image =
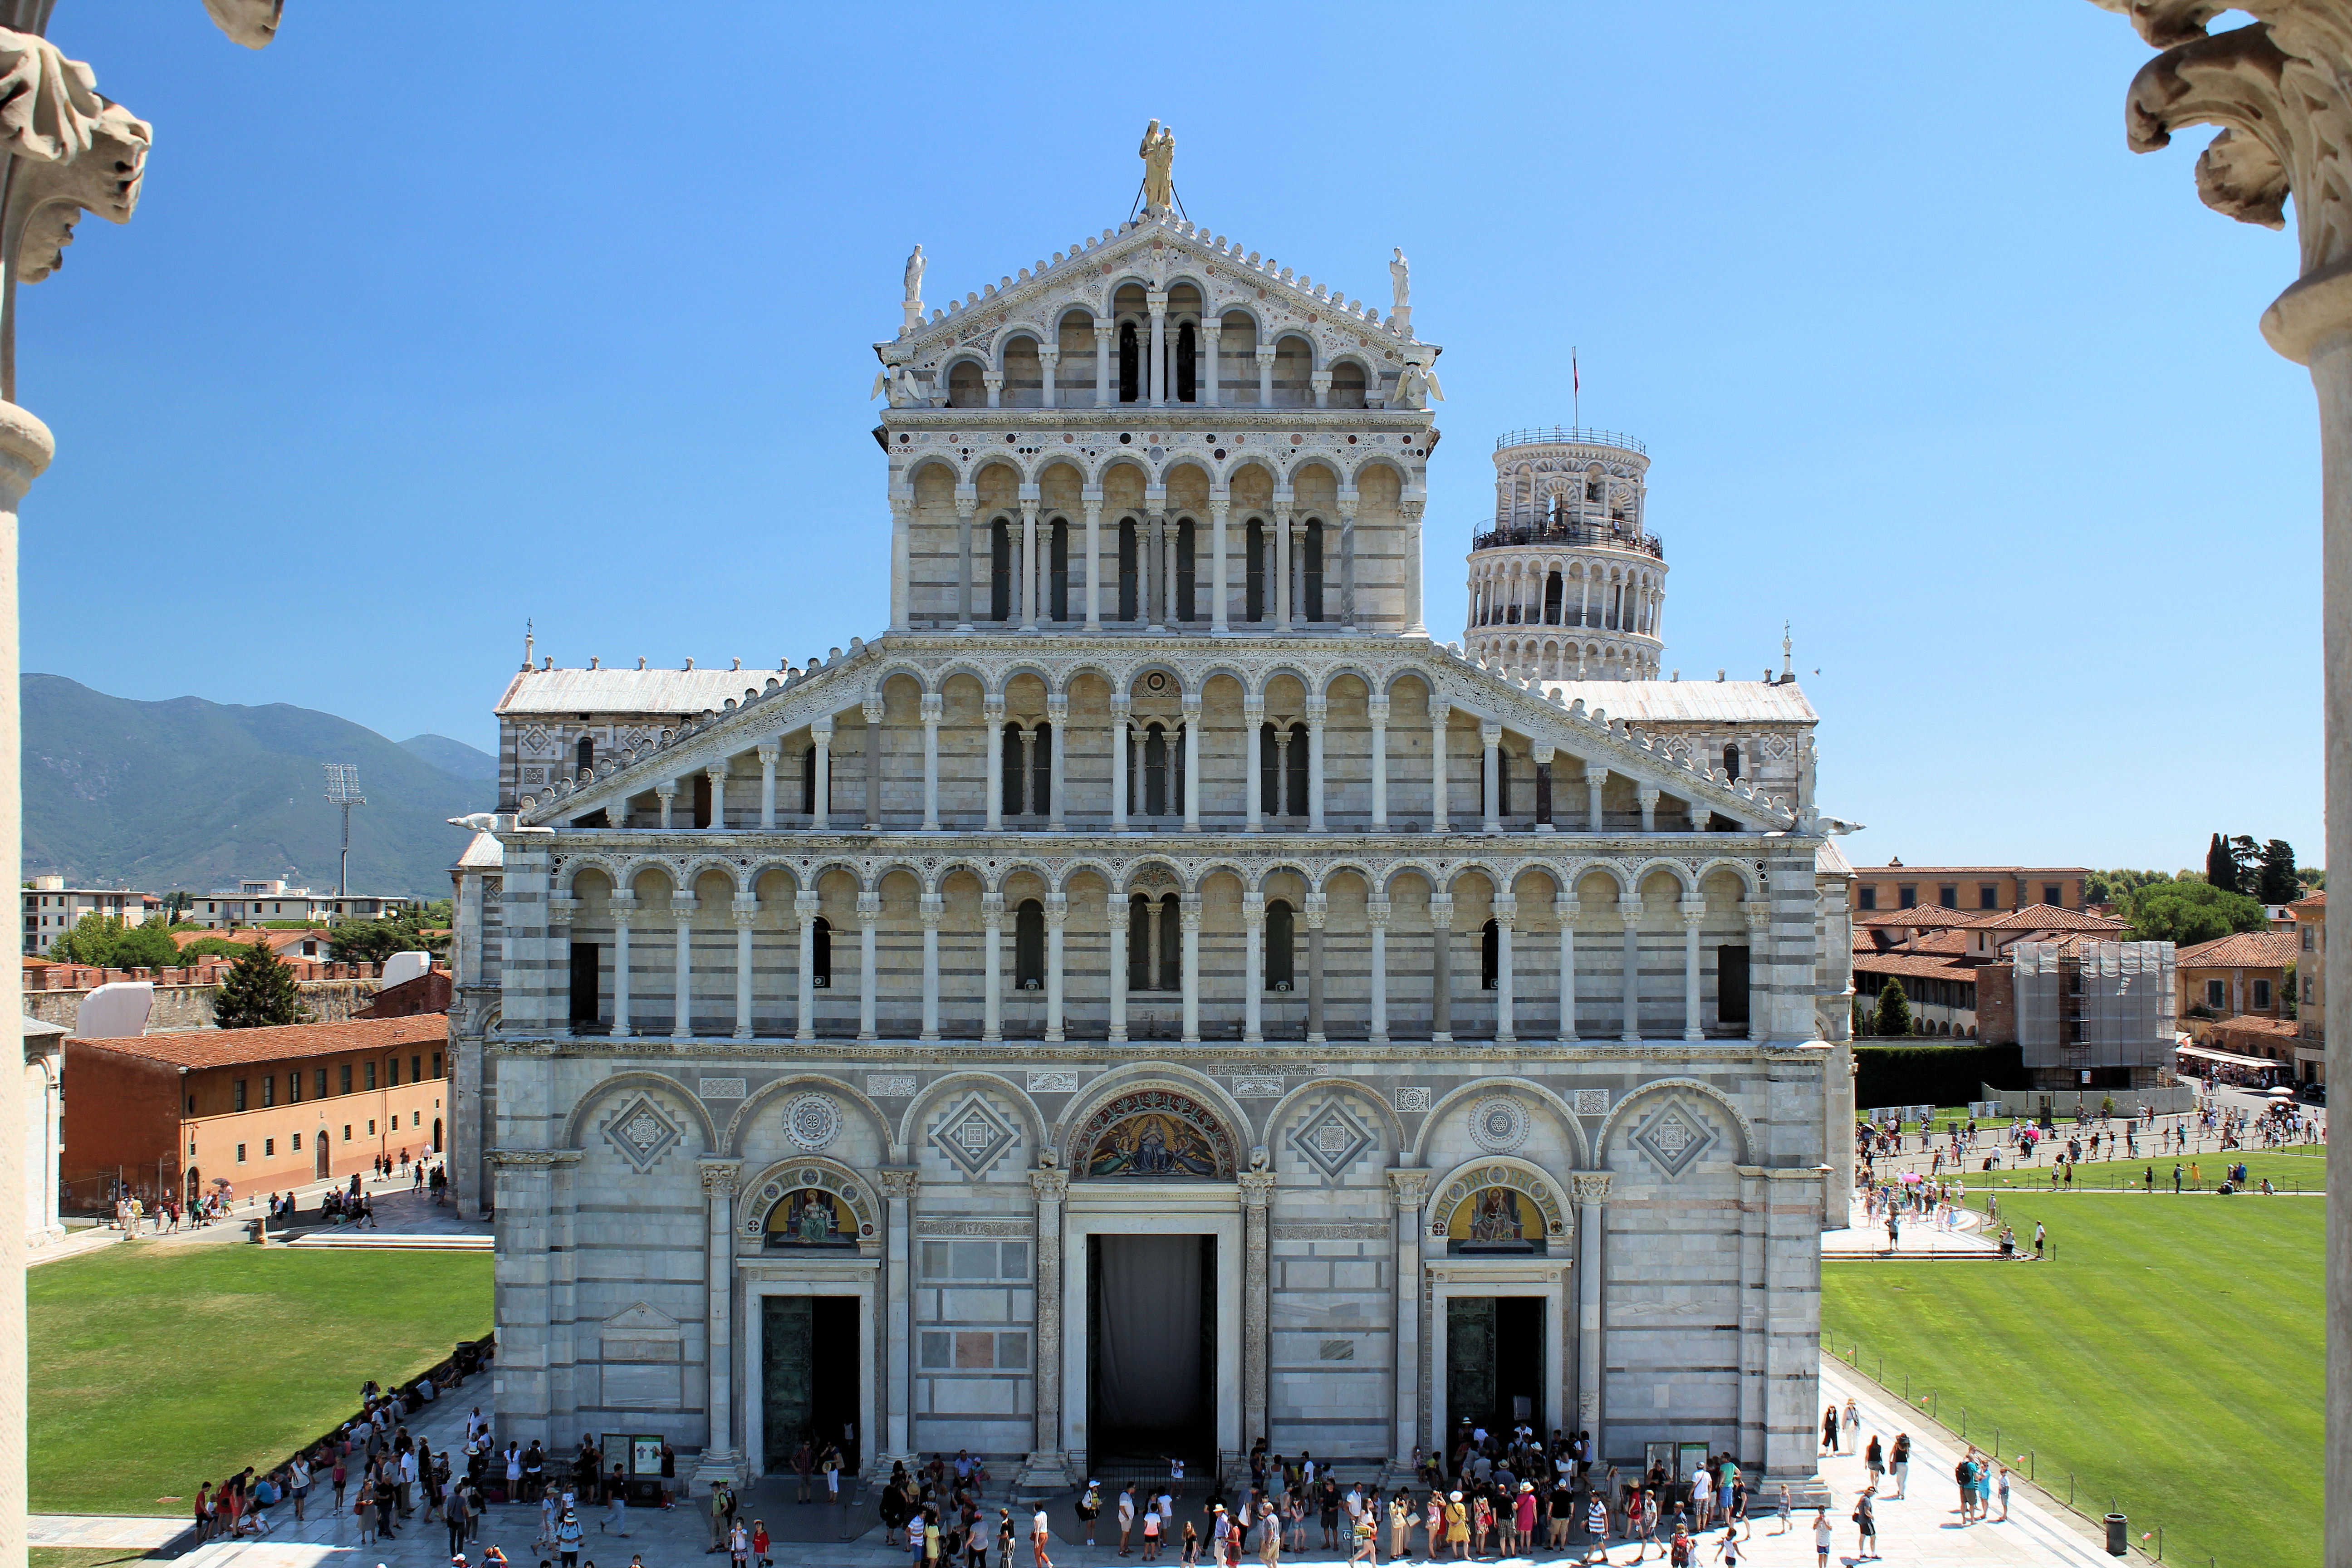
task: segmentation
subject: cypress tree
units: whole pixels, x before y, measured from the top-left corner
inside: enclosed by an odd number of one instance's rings
[[[247,943],[223,977],[215,1009],[217,1026],[226,1029],[288,1025],[300,1022],[302,1009],[299,989],[291,969],[272,953],[264,941]]]
[[[1906,1037],[1913,1032],[1913,1024],[1906,994],[1896,978],[1889,975],[1879,995],[1873,1033],[1881,1037]]]
[[[2293,903],[2298,895],[2299,886],[2295,872],[2294,853],[2290,843],[2273,838],[2264,847],[2257,896],[2266,904]]]
[[[1872,1028],[1872,1014],[1858,995],[1853,999],[1852,1034],[1857,1037],[1869,1036]]]
[[[2209,884],[2231,892],[2240,890],[2235,860],[2223,836],[2216,832],[2211,837],[2206,862],[2206,877]]]

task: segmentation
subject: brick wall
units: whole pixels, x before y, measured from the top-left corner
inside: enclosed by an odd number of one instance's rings
[[[1981,966],[1974,972],[1977,987],[1977,1017],[1979,1041],[1991,1044],[2016,1044],[2019,1039],[2015,1002],[2014,966],[2005,963]]]

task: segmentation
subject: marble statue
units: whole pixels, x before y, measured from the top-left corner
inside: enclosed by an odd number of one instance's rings
[[[273,40],[281,20],[284,0],[202,0],[208,16],[226,37],[248,49],[261,49]]]
[[[1155,119],[1150,121],[1139,152],[1146,165],[1144,196],[1147,211],[1167,211],[1173,204],[1172,161],[1175,142],[1171,128],[1165,128]]]
[[[1410,264],[1400,247],[1392,247],[1392,258],[1389,266],[1392,282],[1392,305],[1399,310],[1408,309],[1410,305]]]
[[[921,246],[917,244],[908,258],[904,268],[904,300],[919,309],[922,301],[922,284],[927,264]]]

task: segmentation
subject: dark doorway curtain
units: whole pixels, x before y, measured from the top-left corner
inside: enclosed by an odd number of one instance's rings
[[[574,939],[570,949],[569,1020],[573,1026],[593,1025],[599,1021],[599,945]]]
[[[1162,896],[1157,984],[1155,989],[1174,992],[1181,989],[1181,929],[1179,896],[1171,893]]]
[[[1011,620],[1013,613],[1013,547],[1010,522],[998,519],[991,524],[991,619],[1001,622]]]
[[[1214,1237],[1205,1236],[1097,1235],[1089,1237],[1090,1464],[1116,1456],[1207,1458],[1213,1451],[1214,1300]]]
[[[1749,1023],[1750,948],[1746,945],[1719,945],[1717,953],[1717,1020],[1723,1026],[1744,1025]]]
[[[1296,818],[1306,818],[1309,814],[1309,731],[1303,723],[1294,723],[1291,727],[1286,770],[1286,815]]]
[[[1309,521],[1306,528],[1303,567],[1303,618],[1311,624],[1324,621],[1325,545],[1326,530],[1320,521]]]
[[[1192,519],[1180,521],[1177,544],[1176,587],[1176,619],[1188,623],[1197,619],[1196,524]]]
[[[1174,381],[1176,401],[1189,403],[1197,401],[1197,356],[1198,332],[1193,322],[1186,321],[1179,326],[1176,336],[1176,361]]]
[[[1069,549],[1070,525],[1066,520],[1057,519],[1051,525],[1049,575],[1049,616],[1055,622],[1069,621]]]
[[[1140,380],[1141,356],[1136,325],[1132,321],[1120,324],[1118,334],[1118,400],[1123,403],[1137,403],[1141,398]]]
[[[821,1452],[825,1442],[838,1445],[847,1469],[859,1466],[858,1395],[858,1300],[851,1296],[762,1297],[762,1468],[771,1473],[787,1470],[800,1440],[809,1437]]]
[[[1037,900],[1024,900],[1018,905],[1015,914],[1015,986],[1023,991],[1043,989],[1045,976],[1045,934],[1043,906]]]
[[[1131,623],[1139,618],[1139,525],[1134,518],[1122,519],[1118,526],[1118,620]]]

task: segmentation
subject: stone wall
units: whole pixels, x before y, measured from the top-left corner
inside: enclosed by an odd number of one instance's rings
[[[147,1027],[150,1033],[213,1028],[217,984],[158,984]],[[341,1022],[355,1016],[381,989],[381,981],[371,978],[297,982],[308,1022]],[[71,1029],[75,1026],[80,1001],[89,994],[89,988],[25,992],[26,1015]]]

